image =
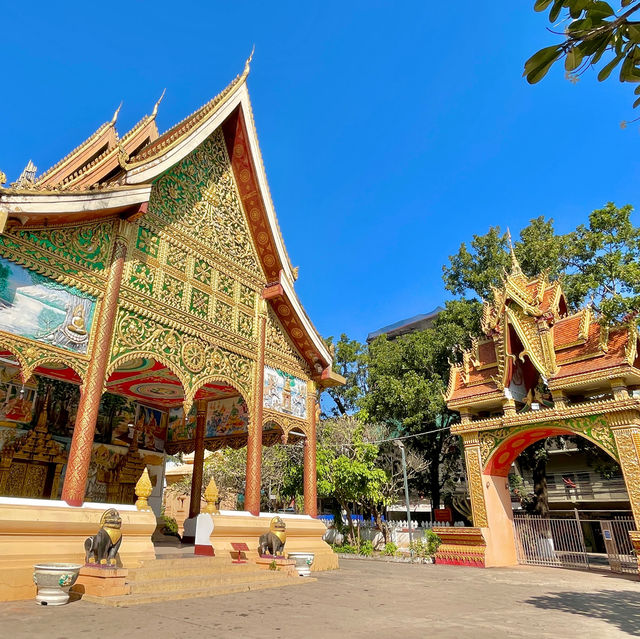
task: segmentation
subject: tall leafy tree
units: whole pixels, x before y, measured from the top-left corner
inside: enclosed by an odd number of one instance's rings
[[[326,341],[333,355],[333,369],[345,378],[346,384],[330,388],[327,391],[334,403],[331,412],[334,416],[350,414],[356,410],[358,401],[367,391],[368,387],[367,377],[368,373],[368,353],[366,345],[351,339],[344,332],[336,342],[333,337],[329,337]]]
[[[567,291],[573,303],[581,303],[591,298],[597,312],[608,322],[619,321],[628,314],[640,312],[640,229],[634,225],[631,219],[633,208],[629,205],[618,208],[610,201],[604,208],[595,210],[590,214],[588,225],[581,225],[568,236],[567,249]]]
[[[351,540],[355,542],[355,537],[352,510],[353,504],[379,504],[385,501],[383,487],[387,479],[386,473],[378,464],[379,447],[364,440],[365,425],[353,416],[345,416],[340,418],[324,420],[318,426],[317,467],[318,478],[317,483],[319,497],[330,497],[336,500],[340,507],[346,514]]]
[[[470,243],[470,250],[464,241],[455,255],[449,257],[449,264],[443,266],[443,277],[446,289],[458,296],[474,295],[482,299],[490,299],[493,287],[500,287],[511,266],[508,234],[499,227],[490,227],[485,235],[474,235]],[[514,250],[524,273],[530,277],[545,271],[555,278],[566,269],[566,238],[555,233],[553,221],[542,216],[531,220],[528,226],[522,229],[519,240],[514,245]]]
[[[417,434],[432,430],[437,431],[412,439],[413,446],[424,455],[426,468],[423,485],[435,508],[439,507],[443,490],[459,457],[457,438],[452,437],[448,428],[458,416],[447,409],[444,398],[448,382],[450,360],[458,355],[460,346],[469,345],[470,335],[479,332],[480,304],[476,301],[455,301],[448,303],[431,328],[392,340],[383,335],[370,343],[369,366],[369,391],[359,402],[365,419],[383,422],[393,426],[396,434]]]

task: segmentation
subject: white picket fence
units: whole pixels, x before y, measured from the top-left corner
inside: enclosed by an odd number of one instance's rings
[[[384,546],[384,538],[382,532],[377,529],[375,522],[369,521],[357,521],[353,523],[359,531],[359,536],[361,540],[368,540],[372,542],[375,550],[381,550]],[[390,541],[394,543],[400,548],[408,548],[410,543],[407,520],[400,520],[396,521],[388,521]],[[423,538],[427,530],[437,526],[440,527],[448,527],[452,525],[448,522],[420,522],[412,521],[412,536],[414,540]],[[333,528],[329,528],[323,538],[329,543],[339,543],[342,536]],[[454,527],[462,527],[465,525],[461,522],[455,522]]]

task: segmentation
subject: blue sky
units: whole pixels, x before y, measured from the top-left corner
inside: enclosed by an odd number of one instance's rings
[[[1,14],[4,81],[0,106],[0,167],[13,181],[30,158],[42,172],[94,131],[124,101],[119,121],[121,133],[150,111],[164,88],[168,89],[157,119],[161,132],[214,96],[240,71],[254,43],[256,47],[249,88],[271,191],[292,263],[300,266],[299,295],[318,329],[325,336],[345,332],[358,340],[381,326],[434,308],[447,298],[441,279],[442,266],[461,243],[497,224],[518,232],[531,218],[543,214],[554,218],[560,231],[568,231],[607,201],[636,205],[640,162],[638,125],[620,130],[619,121],[632,118],[632,89],[612,79],[600,85],[590,73],[574,86],[564,79],[563,68],[553,69],[542,83],[531,88],[521,76],[524,61],[539,48],[554,43],[544,15],[533,13],[533,0],[501,0],[489,3],[371,2],[274,3],[182,2],[41,3],[5,3]]]

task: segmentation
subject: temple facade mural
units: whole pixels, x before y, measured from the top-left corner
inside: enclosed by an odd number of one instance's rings
[[[267,365],[264,374],[264,407],[284,414],[306,419],[307,415],[307,385],[305,381],[293,375]]]
[[[95,299],[72,287],[61,284],[47,277],[25,268],[7,259],[0,257],[0,330],[80,353],[86,353],[89,342],[89,336],[95,308]]]
[[[249,423],[249,411],[246,403],[242,397],[236,397],[210,402],[208,405],[206,421],[206,438],[247,432]]]

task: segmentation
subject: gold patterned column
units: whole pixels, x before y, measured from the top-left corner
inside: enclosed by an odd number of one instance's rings
[[[128,234],[130,224],[120,219],[115,239],[111,259],[108,279],[99,314],[93,328],[95,335],[86,377],[81,388],[81,395],[78,407],[62,494],[62,499],[72,506],[81,506],[85,495],[97,417],[105,380],[105,376],[113,332],[120,288],[129,239]]]
[[[304,489],[304,513],[313,517],[317,517],[317,480],[316,457],[316,420],[317,416],[316,411],[317,402],[315,384],[311,379],[307,384],[307,418],[309,427],[304,444],[304,469],[303,473]]]
[[[258,330],[258,358],[254,375],[254,385],[252,419],[249,425],[247,444],[247,456],[245,498],[245,510],[256,516],[260,514],[261,472],[263,413],[264,377],[266,318],[267,309],[266,301],[261,299],[259,303]]]
[[[633,514],[635,521],[636,528],[640,530],[640,427],[637,425],[628,424],[625,426],[618,426],[612,427],[621,467]]]
[[[473,525],[477,527],[484,527],[488,526],[487,512],[484,493],[482,483],[482,463],[478,438],[476,433],[468,434],[462,436],[464,445],[466,469],[468,488],[471,499]]]
[[[200,512],[203,477],[204,449],[204,442],[206,426],[206,415],[208,402],[200,399],[197,403],[196,430],[195,435],[195,447],[191,488],[189,512],[189,518],[197,516]]]

